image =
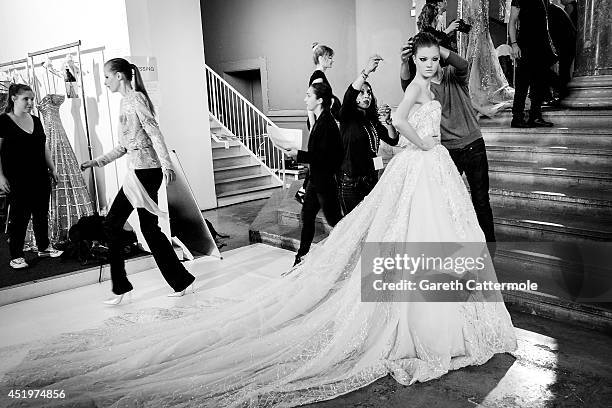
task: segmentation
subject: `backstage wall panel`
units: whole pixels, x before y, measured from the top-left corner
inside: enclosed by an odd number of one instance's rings
[[[130,54],[136,56],[153,56],[157,57],[159,96],[161,103],[158,110],[160,127],[165,137],[169,149],[175,149],[177,153],[201,209],[215,208],[216,204],[209,123],[208,118],[207,94],[204,65],[204,46],[202,38],[202,26],[199,0],[182,0],[174,3],[162,0],[131,0],[126,2],[130,43]]]

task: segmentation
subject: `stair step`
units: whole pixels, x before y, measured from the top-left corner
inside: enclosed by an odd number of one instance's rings
[[[551,212],[555,213],[590,217],[609,216],[612,212],[612,189],[598,189],[572,188],[558,184],[551,187],[550,183],[528,184],[512,182],[490,187],[489,192],[492,206],[518,210],[527,208],[547,213]]]
[[[242,177],[246,176],[257,175],[261,175],[261,165],[254,163],[256,164],[246,164],[223,167],[214,168],[214,174],[215,180],[223,180]]]
[[[502,185],[508,182],[522,182],[528,185],[535,182],[541,182],[546,181],[553,185],[560,183],[570,186],[582,186],[594,188],[606,188],[612,181],[612,174],[604,168],[601,172],[599,167],[576,164],[567,164],[563,167],[541,166],[535,164],[509,160],[505,161],[493,160],[489,162],[489,173],[492,185]]]
[[[608,265],[589,265],[585,256],[592,250],[585,246],[558,245],[545,243],[532,250],[534,243],[524,243],[523,247],[514,243],[500,243],[496,252],[495,261],[496,274],[499,281],[504,282],[523,282],[530,280],[538,285],[537,292],[568,301],[578,300],[582,302],[603,303],[611,299],[612,295],[612,267]],[[610,245],[606,243],[599,248],[593,248],[604,261],[605,256],[601,255],[601,250],[608,250]],[[562,251],[572,253],[573,259],[564,259]],[[606,309],[612,309],[612,305],[608,305]],[[549,247],[541,251],[544,246]]]
[[[211,145],[213,149],[223,149],[236,146],[240,146],[240,143],[233,139],[235,138],[219,137],[220,142],[214,141],[216,140],[211,140]],[[226,148],[226,144],[227,142],[227,146]]]
[[[526,129],[502,128],[482,128],[482,134],[487,146],[498,143],[505,143],[535,147],[556,147],[596,149],[603,149],[612,150],[612,131],[607,129],[567,128],[548,128]]]
[[[493,142],[487,145],[487,156],[489,160],[497,161],[501,161],[510,157],[514,160],[533,163],[555,167],[563,166],[565,164],[573,165],[573,164],[610,167],[610,163],[612,163],[612,149],[608,150],[594,149],[576,148],[561,146],[525,146],[507,142]]]
[[[277,212],[278,216],[278,221],[279,225],[287,226],[292,227],[301,227],[301,206],[296,200],[296,208],[279,208]],[[327,222],[321,211],[317,215],[315,219],[315,226],[328,233],[333,229]]]
[[[233,156],[219,157],[217,158],[213,157],[213,167],[215,168],[219,167],[220,168],[234,166],[252,164],[252,156],[246,153],[243,153],[238,155]]]
[[[580,326],[592,330],[596,330],[611,334],[612,332],[612,312],[597,305],[586,304],[565,300],[552,296],[537,292],[513,291],[502,291],[503,298],[508,309],[514,311],[543,317],[560,322]]]
[[[259,186],[239,189],[217,194],[217,206],[220,207],[231,205],[238,203],[256,200],[270,197],[273,193],[281,187],[281,185],[269,184],[264,186]]]
[[[240,156],[245,153],[240,145],[230,145],[228,149],[223,146],[219,146],[213,147],[212,152],[213,159],[231,157]]]
[[[544,241],[581,242],[586,240],[605,241],[612,241],[612,217],[587,217],[575,215],[549,213],[545,214],[541,211],[530,209],[520,209],[493,207],[494,221],[498,241]]]
[[[220,193],[225,193],[234,190],[238,190],[252,187],[265,186],[270,184],[272,180],[272,176],[269,174],[257,174],[255,175],[251,175],[232,178],[225,179],[221,180],[215,180],[215,188],[217,193],[217,197]]]
[[[612,129],[612,110],[606,109],[592,109],[586,110],[558,108],[543,107],[543,115],[545,119],[553,122],[556,126],[563,127],[597,128]],[[481,117],[479,121],[482,128],[503,126],[509,128],[512,117],[511,111],[502,111],[491,118]]]

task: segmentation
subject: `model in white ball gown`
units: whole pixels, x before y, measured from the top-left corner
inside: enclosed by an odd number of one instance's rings
[[[307,257],[286,276],[264,286],[238,303],[219,304],[213,311],[203,308],[156,311],[140,316],[139,323],[127,323],[133,316],[99,329],[65,335],[31,349],[28,358],[4,377],[2,388],[66,389],[66,400],[28,400],[46,406],[161,407],[291,407],[333,398],[365,386],[390,373],[401,384],[427,381],[464,366],[483,364],[496,353],[509,352],[516,348],[516,336],[504,302],[427,303],[423,302],[361,302],[360,253],[365,242],[428,241],[439,242],[484,242],[469,195],[446,149],[439,144],[440,103],[431,100],[409,110],[407,121],[419,137],[432,143],[433,148],[425,151],[412,144],[393,158],[372,193],[333,229],[326,241],[314,248]],[[200,291],[192,296],[206,297],[206,292]]]

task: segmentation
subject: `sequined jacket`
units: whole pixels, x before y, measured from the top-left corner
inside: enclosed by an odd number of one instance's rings
[[[94,159],[98,167],[104,166],[124,155],[128,154],[130,168],[137,169],[157,168],[172,169],[170,157],[161,132],[154,116],[148,107],[145,95],[136,91],[132,91],[122,98],[120,108],[120,127],[118,145],[108,152]]]

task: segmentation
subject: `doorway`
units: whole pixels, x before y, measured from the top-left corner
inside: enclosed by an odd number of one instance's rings
[[[259,110],[264,113],[264,109],[262,89],[262,81],[260,69],[246,69],[248,70],[232,71],[225,71],[224,76],[226,81]]]

